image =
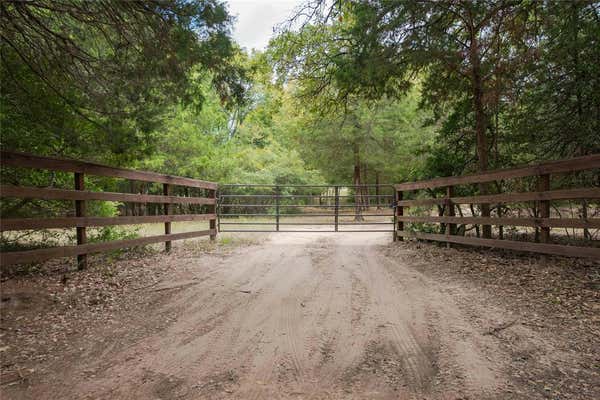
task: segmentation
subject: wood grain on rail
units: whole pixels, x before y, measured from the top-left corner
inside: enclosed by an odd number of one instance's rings
[[[189,178],[145,171],[141,171],[114,167],[93,163],[75,160],[46,157],[14,152],[2,151],[0,154],[0,164],[4,166],[8,166],[43,169],[58,171],[84,173],[90,175],[128,179],[140,181],[162,183],[206,189],[214,190],[218,186],[216,183]]]
[[[66,246],[25,251],[7,252],[0,253],[0,264],[4,266],[14,264],[20,264],[44,261],[44,260],[61,257],[67,257],[118,249],[169,241],[186,239],[217,234],[212,230],[197,231],[154,236],[123,240],[98,243],[91,243],[73,246]]]

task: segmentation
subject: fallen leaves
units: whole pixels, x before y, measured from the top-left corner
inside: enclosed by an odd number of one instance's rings
[[[66,265],[72,265],[72,259],[53,260],[41,265],[35,274],[26,275],[3,276],[0,329],[0,344],[2,384],[16,385],[24,381],[35,370],[40,373],[48,365],[64,358],[71,354],[81,353],[83,348],[73,339],[85,337],[99,326],[110,326],[117,323],[119,315],[125,313],[138,314],[152,303],[150,289],[170,279],[174,270],[185,267],[191,259],[198,259],[198,255],[205,255],[207,250],[200,250],[196,247],[178,246],[169,254],[154,252],[140,252],[123,253],[117,258],[101,254],[90,258],[89,269],[65,274]],[[183,288],[196,282],[184,281],[179,285],[162,289]],[[209,251],[218,254],[224,250],[214,245]]]
[[[408,263],[426,275],[445,282],[459,282],[463,286],[473,287],[475,291],[489,292],[488,298],[497,299],[493,304],[515,315],[514,319],[489,328],[483,334],[492,336],[513,353],[514,359],[523,364],[523,368],[510,372],[515,378],[529,384],[537,398],[576,399],[600,398],[600,384],[589,384],[600,381],[600,370],[598,364],[600,349],[597,342],[600,335],[600,265],[598,261],[534,255],[518,254],[506,251],[456,247],[449,249],[425,242],[405,242],[400,244],[396,243],[384,248],[388,256]],[[562,365],[544,365],[545,355],[542,350],[522,348],[527,338],[520,337],[513,330],[514,324],[537,331],[541,336],[551,336],[561,340],[552,344],[556,352],[560,352],[563,361]],[[564,372],[559,372],[558,367],[564,368]]]

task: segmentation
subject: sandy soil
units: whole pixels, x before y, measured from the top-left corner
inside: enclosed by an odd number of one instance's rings
[[[149,300],[142,315],[121,314],[118,324],[100,325],[80,336],[74,335],[72,345],[82,351],[56,361],[53,368],[25,384],[5,387],[3,398],[48,399],[504,399],[524,399],[534,397],[528,385],[511,375],[518,361],[495,334],[507,330],[517,337],[523,354],[533,349],[543,355],[540,363],[574,365],[577,361],[555,349],[552,332],[541,332],[515,322],[515,316],[489,301],[489,295],[456,281],[435,279],[422,272],[418,260],[411,261],[409,249],[403,258],[384,250],[390,246],[389,233],[281,233],[258,245],[236,249],[225,257],[189,257],[180,260],[182,268],[174,268],[171,277],[145,289]]]

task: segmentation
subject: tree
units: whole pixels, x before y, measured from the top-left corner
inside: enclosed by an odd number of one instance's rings
[[[288,88],[289,94],[283,101],[282,110],[287,117],[281,120],[280,137],[287,137],[288,146],[298,148],[301,155],[308,165],[321,171],[325,178],[332,184],[350,183],[356,187],[354,191],[356,211],[359,220],[363,208],[369,205],[368,192],[362,185],[366,184],[396,182],[417,177],[422,168],[422,159],[419,155],[430,143],[433,137],[433,127],[424,127],[430,116],[429,112],[418,110],[419,97],[417,85],[402,100],[384,99],[373,101],[355,99],[337,113],[330,112],[325,116],[313,110],[311,106],[302,104],[303,97],[294,96],[294,88]]]
[[[61,144],[42,150],[82,156],[81,151],[68,145],[70,134],[63,134],[62,122],[77,121],[91,131],[90,136],[107,136],[109,140],[94,140],[95,144],[109,147],[111,153],[135,158],[138,149],[147,155],[152,149],[151,133],[161,122],[161,115],[166,106],[182,100],[201,105],[202,93],[188,90],[192,70],[208,71],[223,102],[236,101],[242,98],[244,74],[232,60],[236,51],[230,39],[231,19],[223,5],[215,0],[174,0],[141,2],[125,1],[104,1],[84,2],[76,0],[60,1],[36,0],[32,1],[5,1],[0,3],[2,72],[2,96],[3,124],[18,133],[33,124],[56,137]],[[28,111],[32,100],[42,108],[62,108],[63,118],[51,118],[44,112],[40,119]],[[26,149],[18,135],[3,137],[3,147]],[[78,126],[72,136],[81,145],[89,140]],[[19,119],[30,122],[22,127],[14,125]]]
[[[550,155],[554,157],[570,157],[600,152],[600,3],[587,1],[572,1],[570,2],[547,2],[536,14],[536,21],[539,27],[535,35],[536,55],[532,62],[519,76],[511,97],[515,99],[508,113],[509,121],[514,132],[513,140],[522,143],[529,144],[528,151],[538,159],[544,159]],[[530,140],[531,132],[535,132],[535,140]]]
[[[355,1],[336,2],[325,12],[325,2],[310,2],[297,14],[310,16],[297,30],[291,23],[280,33],[280,47],[286,49],[280,54],[289,54],[282,66],[290,69],[295,77],[309,81],[314,93],[327,90],[323,86],[335,86],[338,98],[344,99],[353,94],[378,98],[386,94],[403,92],[409,87],[416,73],[426,73],[423,88],[424,102],[431,105],[446,102],[463,103],[466,97],[471,102],[472,126],[477,157],[477,170],[481,172],[489,168],[489,129],[494,100],[500,96],[493,96],[494,80],[503,79],[511,70],[508,66],[516,62],[513,52],[505,51],[507,46],[523,38],[527,31],[522,27],[529,15],[529,8],[525,2],[515,1],[394,1],[381,0],[369,2]],[[482,216],[490,216],[489,205],[481,205]],[[484,237],[491,237],[491,228],[484,226]],[[487,186],[483,184],[479,188],[482,194],[487,192]]]

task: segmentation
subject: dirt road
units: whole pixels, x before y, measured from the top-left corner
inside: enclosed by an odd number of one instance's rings
[[[435,399],[487,399],[528,398],[524,390],[507,372],[514,361],[492,333],[497,329],[517,329],[521,337],[536,341],[538,349],[543,340],[523,326],[511,326],[512,316],[487,304],[473,288],[437,281],[419,272],[411,262],[386,255],[389,234],[365,233],[342,234],[320,233],[275,235],[264,244],[236,250],[228,257],[185,259],[173,278],[148,289],[160,295],[160,301],[148,308],[148,314],[122,320],[122,329],[102,332],[80,339],[79,345],[86,349],[79,357],[20,394],[28,398],[43,399]],[[552,363],[552,352],[547,350],[544,362]]]

